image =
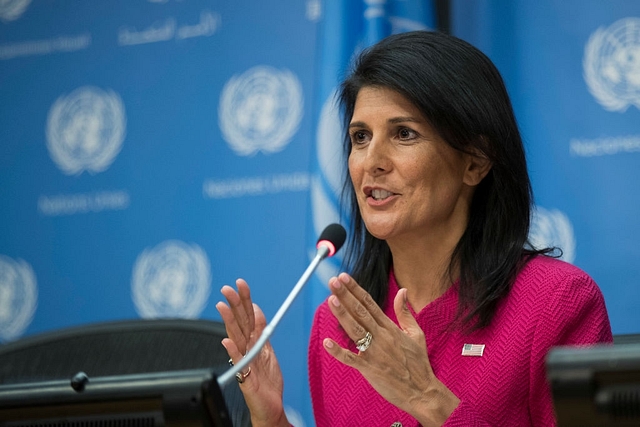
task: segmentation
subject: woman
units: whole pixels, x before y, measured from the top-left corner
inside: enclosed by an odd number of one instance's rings
[[[414,32],[388,37],[361,55],[352,74],[343,84],[340,99],[344,113],[349,176],[345,189],[351,200],[353,225],[347,258],[352,274],[342,273],[328,282],[332,295],[316,311],[309,347],[309,376],[317,426],[539,426],[555,424],[551,394],[545,378],[544,359],[551,346],[613,341],[604,301],[596,284],[580,269],[545,255],[551,250],[537,250],[526,246],[532,201],[524,151],[508,95],[498,72],[488,58],[466,42],[440,33]],[[283,382],[273,351],[269,346],[254,362],[241,385],[255,426],[288,425],[282,403]],[[222,342],[236,363],[254,343],[266,323],[260,308],[252,305],[246,281],[237,281],[238,292],[227,286],[222,291],[230,304],[217,304],[230,336]]]

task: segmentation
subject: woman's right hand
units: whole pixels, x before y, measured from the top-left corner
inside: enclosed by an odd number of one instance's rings
[[[268,341],[263,348],[249,365],[251,371],[239,385],[251,414],[251,419],[253,427],[268,426],[289,426],[284,410],[283,397],[283,379],[279,365],[271,345]],[[222,343],[234,363],[238,363],[257,341],[267,324],[264,314],[258,306],[252,303],[249,286],[244,279],[236,280],[237,291],[226,284],[221,290],[228,303],[219,302],[215,305],[224,322],[228,338],[223,339]]]

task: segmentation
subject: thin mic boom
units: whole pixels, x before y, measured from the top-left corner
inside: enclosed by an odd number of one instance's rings
[[[277,325],[322,260],[335,254],[342,246],[346,238],[346,231],[340,224],[331,224],[325,228],[318,239],[316,255],[298,281],[281,306],[270,323],[266,326],[258,340],[246,355],[236,364],[217,378],[219,386],[223,387],[227,384],[252,361],[261,350],[271,336]]]

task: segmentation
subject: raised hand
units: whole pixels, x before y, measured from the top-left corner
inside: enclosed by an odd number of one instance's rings
[[[443,384],[435,376],[430,364],[424,334],[407,307],[405,288],[399,291],[394,301],[394,307],[400,327],[388,318],[367,292],[363,289],[345,272],[328,282],[332,293],[328,301],[331,310],[351,339],[357,344],[361,344],[359,352],[355,353],[341,347],[334,341],[328,338],[323,341],[324,348],[338,360],[358,370],[367,380],[387,401],[412,415],[424,426],[437,426],[442,425],[459,403],[459,399]]]
[[[268,342],[242,374],[240,388],[251,413],[251,418],[253,427],[268,426],[290,426],[284,413],[283,396],[283,379],[279,365],[272,347]],[[223,339],[222,343],[234,363],[238,363],[257,341],[267,324],[264,314],[258,306],[252,303],[249,286],[245,280],[239,278],[236,282],[237,291],[229,286],[224,286],[221,291],[228,303],[218,302],[216,306],[224,322],[228,338]]]

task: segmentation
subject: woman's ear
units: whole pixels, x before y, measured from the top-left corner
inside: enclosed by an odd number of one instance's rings
[[[491,170],[492,164],[488,157],[480,150],[474,147],[470,152],[466,154],[467,158],[467,165],[464,176],[463,182],[470,186],[477,186]]]

